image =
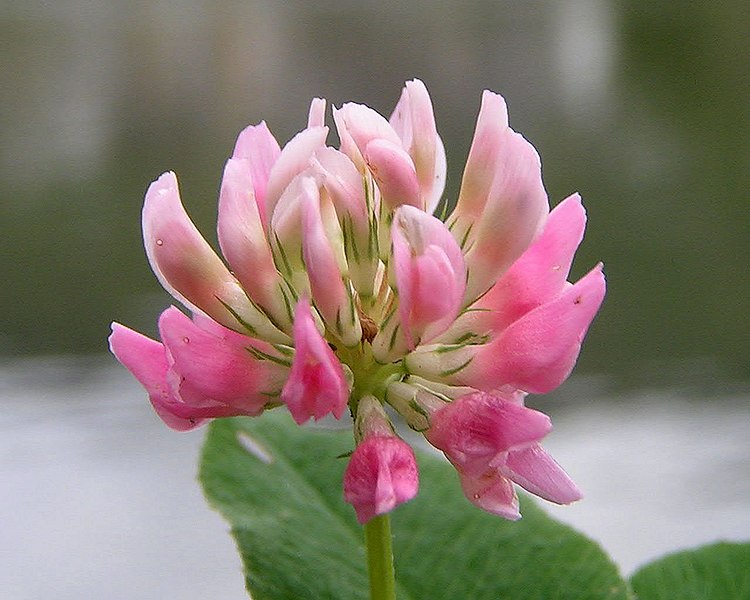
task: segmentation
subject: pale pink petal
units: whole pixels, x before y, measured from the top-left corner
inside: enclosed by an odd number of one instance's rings
[[[531,311],[505,329],[496,339],[478,349],[470,363],[457,374],[455,382],[483,389],[491,390],[501,385],[509,385],[533,393],[546,393],[560,385],[569,375],[577,359],[583,338],[603,299],[605,291],[605,281],[600,264],[575,284],[569,287],[551,301]]]
[[[582,499],[582,494],[575,484],[560,466],[540,445],[536,444],[531,447],[515,451],[509,453],[504,464],[500,468],[500,472],[528,491],[549,501],[559,504],[567,504]]]
[[[183,411],[174,409],[180,405],[180,400],[174,396],[167,382],[168,361],[162,344],[118,323],[112,323],[112,333],[109,338],[110,349],[120,363],[124,365],[146,389],[151,403],[156,413],[170,428],[180,431],[190,430],[200,425],[205,419],[177,414]]]
[[[145,249],[153,270],[162,285],[177,299],[191,309],[203,311],[227,326],[239,326],[235,317],[227,308],[228,304],[238,314],[252,309],[234,278],[198,231],[187,215],[181,203],[175,174],[170,172],[164,174],[148,188],[144,205],[142,221]]]
[[[344,475],[344,499],[354,506],[359,523],[364,523],[376,516],[390,512],[399,505],[412,499],[418,492],[418,472],[414,453],[410,446],[396,436],[371,435],[358,445],[352,455]]]
[[[326,234],[321,214],[319,197],[305,194],[301,200],[302,222],[303,222],[302,243],[303,255],[313,299],[329,330],[334,332],[347,347],[355,346],[361,339],[361,330],[354,302],[344,283],[331,243]]]
[[[281,282],[266,235],[260,212],[261,205],[254,193],[251,165],[247,159],[234,159],[227,161],[221,187],[218,214],[218,235],[221,248],[235,275],[254,302],[268,311],[276,320],[286,326],[291,324],[291,319],[287,314],[280,291]]]
[[[313,98],[310,105],[308,119],[308,128],[321,127],[325,126],[325,120],[326,100],[321,98]]]
[[[493,470],[476,477],[467,476],[459,471],[459,475],[463,492],[466,498],[476,506],[485,511],[510,520],[517,520],[521,518],[517,496],[511,481],[502,476],[497,471]]]
[[[551,212],[541,235],[511,267],[487,294],[476,303],[474,307],[490,310],[475,313],[480,319],[484,319],[493,332],[502,330],[531,310],[551,300],[563,291],[575,252],[583,237],[586,215],[578,194],[574,194],[562,202]]]
[[[488,290],[495,282],[528,247],[542,229],[549,210],[547,196],[541,178],[541,162],[533,146],[520,135],[508,130],[502,145],[501,153],[495,165],[495,174],[488,198],[480,217],[467,233],[465,239],[460,239],[465,253],[468,275],[466,302],[469,303]]]
[[[246,415],[258,416],[263,410],[265,405],[275,399],[289,368],[263,357],[277,354],[271,346],[225,329],[221,330],[216,328],[211,332],[199,326],[177,309],[173,307],[163,312],[159,320],[160,334],[172,363],[173,387],[183,402],[192,406],[215,409],[213,416]],[[254,354],[257,349],[264,353]]]
[[[503,144],[508,127],[508,118],[507,109],[504,99],[498,94],[485,90],[482,97],[481,106],[472,143],[464,171],[457,205],[448,222],[453,224],[458,221],[465,221],[459,225],[458,240],[462,237],[468,226],[480,217],[488,198],[495,175],[497,161],[502,151]]]
[[[247,160],[250,172],[249,176],[254,188],[255,202],[257,203],[261,221],[265,229],[269,226],[269,215],[265,213],[266,202],[266,190],[271,169],[277,160],[281,151],[278,143],[264,121],[257,125],[247,127],[239,134],[232,157]]]
[[[300,424],[311,418],[318,420],[329,414],[341,419],[347,405],[349,391],[342,365],[326,341],[317,330],[309,304],[306,299],[301,299],[296,306],[293,332],[294,338],[295,353],[289,377],[281,393],[281,399],[287,406],[295,421]]]
[[[442,145],[437,132],[431,99],[423,81],[416,79],[406,83],[399,101],[390,119],[390,123],[402,141],[402,145],[412,158],[419,184],[421,200],[419,204],[411,203],[432,212],[441,194],[444,181],[444,173],[438,172],[438,167],[442,165],[442,157],[439,155]]]
[[[283,192],[294,178],[305,170],[310,164],[311,158],[317,149],[324,147],[328,131],[328,127],[313,127],[304,130],[296,135],[285,145],[271,171],[269,176],[266,199],[266,212],[272,220],[273,211]]]
[[[364,150],[365,159],[372,175],[379,188],[384,204],[393,210],[399,206],[406,204],[421,208],[423,204],[421,197],[420,186],[412,159],[406,151],[400,145],[381,138],[376,138],[369,142]]]
[[[399,311],[402,327],[412,350],[417,343],[425,343],[446,329],[458,314],[465,289],[466,273],[462,254],[454,238],[440,220],[416,208],[404,205],[398,208],[395,214],[391,232],[393,245],[393,262],[399,297]]]
[[[544,437],[551,429],[550,419],[544,414],[517,404],[513,400],[491,394],[476,392],[459,398],[439,409],[430,416],[430,428],[424,435],[432,445],[443,451],[450,460],[462,473],[474,477],[478,477],[494,466],[496,460],[503,457],[507,452],[534,444]]]

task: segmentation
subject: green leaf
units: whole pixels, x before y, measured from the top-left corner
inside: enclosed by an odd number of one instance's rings
[[[750,544],[741,544],[721,542],[689,551],[681,552],[665,557],[642,568],[632,576],[631,583],[640,600],[671,600],[675,598],[682,600],[742,600],[750,598]]]
[[[353,509],[342,500],[341,482],[347,459],[336,458],[353,449],[350,431],[333,432],[299,427],[282,411],[253,419],[223,419],[212,422],[203,451],[200,478],[209,501],[228,519],[242,556],[248,589],[255,600],[298,600],[302,599],[367,600],[368,588],[362,527],[356,523]],[[628,587],[598,545],[549,517],[526,498],[522,499],[523,520],[512,523],[482,512],[464,500],[455,471],[442,458],[422,453],[418,455],[421,477],[419,497],[399,508],[392,514],[398,600],[446,599],[499,600],[595,600],[631,598]],[[248,451],[248,438],[261,450]]]

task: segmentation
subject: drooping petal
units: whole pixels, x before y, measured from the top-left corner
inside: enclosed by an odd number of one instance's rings
[[[495,470],[490,470],[484,474],[474,477],[459,473],[462,489],[465,497],[477,507],[492,514],[514,521],[521,518],[517,496],[511,481],[501,475]]]
[[[295,421],[300,424],[311,418],[318,420],[329,414],[341,419],[347,404],[349,391],[342,365],[316,327],[308,301],[303,298],[297,303],[293,328],[295,352],[289,377],[281,393],[281,399],[287,406]]]
[[[504,330],[497,338],[485,345],[479,346],[470,363],[456,375],[456,381],[463,384],[490,390],[502,385],[509,385],[533,393],[546,393],[556,388],[568,377],[577,359],[583,338],[602,302],[605,291],[605,281],[600,264],[576,283],[547,303],[527,313]]]
[[[110,349],[120,363],[124,365],[146,389],[151,403],[156,413],[170,428],[180,431],[190,430],[202,424],[205,419],[176,414],[182,412],[175,408],[181,403],[174,395],[167,382],[168,361],[162,344],[118,323],[112,323],[112,332],[109,338]]]
[[[371,435],[357,446],[351,457],[344,475],[344,497],[347,502],[353,505],[360,523],[365,523],[376,516],[390,512],[399,505],[413,498],[418,490],[418,472],[414,452],[407,443],[395,436]]]
[[[274,263],[272,252],[266,236],[266,227],[261,218],[261,204],[255,195],[252,174],[253,169],[248,159],[234,159],[227,161],[221,187],[218,214],[218,235],[221,248],[235,275],[254,302],[265,309],[283,329],[290,330],[292,318],[283,301],[283,283]]]
[[[255,200],[264,229],[267,229],[270,217],[266,212],[266,191],[271,169],[277,160],[281,151],[278,143],[263,120],[259,125],[246,127],[238,136],[233,153],[232,158],[247,160],[250,172],[249,177],[253,185]]]
[[[446,329],[456,318],[464,296],[466,273],[463,256],[454,238],[440,220],[410,206],[402,206],[396,211],[392,228],[393,262],[399,297],[399,311],[401,324],[404,329],[407,341],[412,350],[418,343],[425,343]]]
[[[476,392],[457,399],[430,415],[430,428],[424,435],[432,445],[443,451],[460,472],[471,477],[478,477],[494,466],[496,461],[510,451],[534,445],[552,429],[549,418],[542,413],[517,404],[496,394]]]
[[[289,359],[280,355],[269,345],[217,326],[211,331],[201,327],[176,308],[172,307],[163,312],[159,320],[160,335],[172,361],[171,370],[173,387],[183,402],[196,407],[215,408],[214,416],[259,415],[267,404],[276,398],[289,369],[283,363]]]
[[[273,326],[271,322],[250,303],[244,291],[198,231],[187,215],[181,203],[175,174],[170,172],[164,174],[150,186],[146,194],[142,217],[144,243],[151,266],[160,282],[173,296],[194,312],[204,312],[225,326],[239,330],[246,330],[270,340],[283,342],[289,340],[286,335]]]
[[[547,196],[541,177],[541,162],[533,146],[520,135],[508,129],[502,144],[501,153],[496,162],[494,176],[487,200],[483,208],[481,216],[459,241],[466,256],[468,275],[466,298],[467,305],[490,288],[495,282],[528,247],[542,229],[549,210]]]
[[[549,501],[559,504],[567,504],[582,499],[582,494],[575,484],[555,460],[539,445],[536,444],[527,448],[510,452],[507,457],[504,464],[500,467],[500,472],[528,491]]]

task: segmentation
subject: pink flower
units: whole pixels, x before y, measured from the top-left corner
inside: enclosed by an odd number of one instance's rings
[[[364,523],[376,516],[389,512],[399,505],[413,498],[418,490],[418,473],[415,457],[411,447],[394,434],[379,401],[374,396],[367,396],[360,401],[357,416],[358,428],[363,438],[357,446],[351,457],[344,476],[344,499],[354,506],[359,522]]]
[[[218,237],[224,260],[218,256],[192,223],[182,204],[176,176],[168,171],[148,188],[143,210],[143,236],[149,261],[160,282],[193,316],[169,307],[159,319],[160,343],[116,323],[109,341],[113,353],[145,387],[155,411],[171,428],[190,429],[212,418],[257,414],[284,405],[297,423],[355,413],[355,448],[344,479],[345,496],[363,522],[414,497],[418,482],[413,452],[395,433],[382,406],[388,404],[453,463],[467,498],[482,509],[509,518],[519,518],[514,484],[552,502],[567,503],[581,496],[574,484],[539,445],[551,426],[547,416],[523,406],[525,394],[548,392],[561,384],[572,370],[586,332],[604,297],[605,285],[601,264],[573,284],[566,280],[587,219],[579,197],[574,194],[550,211],[535,147],[509,127],[505,101],[495,93],[485,91],[455,210],[444,223],[431,214],[442,198],[447,164],[427,89],[419,79],[407,82],[389,119],[361,104],[348,103],[332,111],[341,147],[327,146],[326,101],[312,100],[306,127],[281,147],[263,121],[242,131],[226,164],[219,197]]]

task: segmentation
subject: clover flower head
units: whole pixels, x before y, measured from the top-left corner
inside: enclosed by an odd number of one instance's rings
[[[143,235],[148,259],[160,282],[192,315],[170,306],[159,318],[160,343],[114,322],[110,349],[143,385],[157,414],[172,428],[185,431],[213,418],[257,414],[285,405],[298,425],[330,415],[340,419],[348,408],[354,418],[356,446],[344,475],[344,494],[362,522],[389,511],[417,494],[418,476],[413,451],[397,434],[388,415],[396,413],[444,454],[456,468],[464,494],[475,506],[510,519],[520,517],[514,483],[551,502],[568,503],[581,497],[577,487],[539,444],[552,427],[548,416],[524,406],[525,394],[549,392],[569,377],[584,336],[604,297],[605,285],[601,264],[573,284],[567,280],[575,251],[582,240],[586,216],[577,193],[550,210],[534,146],[509,127],[505,103],[501,96],[485,90],[458,197],[445,222],[431,213],[454,203],[442,200],[446,171],[446,154],[436,128],[431,99],[422,81],[408,81],[389,120],[364,105],[351,103],[332,109],[341,147],[326,146],[325,100],[313,99],[306,127],[281,148],[264,122],[242,130],[224,170],[219,197],[218,236],[224,262],[199,233],[182,206],[176,176],[168,171],[148,187],[143,212]]]

